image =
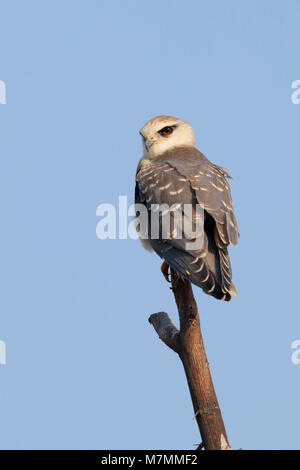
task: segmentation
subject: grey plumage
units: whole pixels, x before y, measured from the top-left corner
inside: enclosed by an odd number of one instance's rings
[[[231,195],[227,180],[230,176],[224,169],[212,163],[199,151],[194,147],[181,146],[165,152],[137,168],[135,202],[147,206],[149,218],[149,241],[154,251],[162,258],[179,274],[203,289],[204,292],[213,296],[218,299],[230,300],[235,291],[232,281],[232,275],[230,261],[227,248],[229,244],[235,245],[238,241],[239,234],[233,210]],[[204,209],[203,232],[196,235],[203,238],[203,246],[197,250],[186,250],[186,243],[190,241],[183,232],[183,239],[167,239],[161,232],[158,239],[151,239],[151,204],[178,204],[181,220],[188,216],[184,210],[184,204],[191,204],[193,208],[192,217],[196,217],[196,204],[200,204]],[[172,230],[176,231],[182,221],[171,215],[172,223]]]

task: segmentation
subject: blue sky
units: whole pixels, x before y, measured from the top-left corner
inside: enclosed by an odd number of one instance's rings
[[[234,179],[231,185],[241,236],[239,245],[231,249],[234,280],[240,294],[230,304],[216,301],[195,288],[207,352],[229,439],[233,448],[300,448],[299,427],[300,365],[293,365],[291,343],[300,338],[299,285],[299,138],[300,106],[291,103],[292,81],[300,79],[299,54],[300,28],[300,2],[295,0],[281,1],[138,1],[14,0],[0,2],[0,77],[7,85],[7,103],[0,106],[1,198],[1,254],[0,339],[6,343],[7,364],[0,366],[0,447],[6,449],[157,449],[193,448],[200,441],[183,369],[178,357],[159,340],[147,320],[151,313],[166,310],[176,323],[177,315],[171,292],[159,272],[160,258],[144,251],[137,240],[99,240],[96,236],[96,207],[103,202],[116,204],[120,195],[126,195],[132,204],[136,163],[142,154],[138,130],[150,117],[166,113],[188,120],[195,129],[198,148],[212,161],[229,169]]]

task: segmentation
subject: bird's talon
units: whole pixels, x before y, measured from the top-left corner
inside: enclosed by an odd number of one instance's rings
[[[171,283],[169,270],[169,266],[167,262],[165,261],[164,261],[161,266],[161,271],[165,278],[168,283]]]

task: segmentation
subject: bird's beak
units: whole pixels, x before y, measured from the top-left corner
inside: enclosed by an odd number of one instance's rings
[[[168,139],[163,138],[159,139],[154,139],[154,137],[149,137],[151,138],[146,138],[145,140],[145,144],[147,151],[155,144],[159,143],[160,142],[164,142]]]
[[[152,145],[153,145],[157,142],[153,137],[151,138],[146,138],[145,141],[145,146],[147,150],[148,151]]]

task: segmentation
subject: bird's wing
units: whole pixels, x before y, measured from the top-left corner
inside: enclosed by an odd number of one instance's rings
[[[138,168],[136,179],[136,203],[145,204],[149,212],[149,240],[154,250],[168,262],[170,266],[182,275],[201,287],[207,292],[221,299],[230,288],[231,282],[231,272],[230,263],[226,247],[230,243],[237,243],[237,231],[235,219],[233,214],[230,190],[225,177],[225,172],[211,163],[194,148],[185,148],[167,152],[161,156]],[[171,212],[172,225],[168,237],[161,233],[161,229],[163,217],[159,217],[159,235],[157,239],[153,239],[150,232],[153,227],[153,220],[151,224],[150,212],[153,212],[153,204],[177,205],[176,216]],[[191,240],[184,230],[185,219],[189,218],[193,221],[201,219],[201,213],[196,211],[197,202],[205,209],[202,213],[203,221],[197,227],[201,227],[193,239],[201,238],[202,243],[200,248],[194,249],[187,249],[187,244]],[[214,233],[206,233],[203,228],[205,223],[210,231],[209,225],[204,219],[209,220],[209,216],[213,217],[215,224],[211,227]],[[183,206],[190,203],[193,212],[187,214]],[[218,256],[219,260],[216,267],[216,252],[219,248],[221,252]],[[176,238],[176,232],[182,235],[181,238]],[[213,247],[211,238],[216,238]]]
[[[227,178],[231,178],[226,170],[212,163],[200,152],[194,148],[186,148],[180,152],[171,152],[166,161],[173,167],[177,169],[180,174],[186,177],[190,180],[192,188],[195,192],[198,204],[202,205],[206,211],[212,216],[215,221],[220,240],[225,247],[230,244],[236,245],[238,241],[239,235],[236,219],[234,213],[231,193]]]
[[[135,202],[143,204],[147,207],[149,214],[148,236],[150,241],[155,240],[156,233],[158,232],[156,239],[163,240],[163,244],[169,248],[172,246],[182,250],[186,250],[186,244],[189,240],[185,235],[183,224],[183,219],[189,217],[193,219],[196,215],[195,209],[196,201],[189,180],[183,176],[173,167],[166,162],[158,162],[156,158],[155,160],[144,166],[137,172],[136,181],[136,195]],[[184,205],[191,204],[191,215],[184,211]],[[168,232],[162,232],[163,220],[166,223],[165,228],[169,228]],[[155,214],[160,205],[162,210],[156,220]],[[169,216],[171,220],[171,224],[167,224]],[[196,233],[198,238],[204,234]],[[159,226],[154,226],[157,219]],[[163,209],[166,204],[166,210]],[[167,211],[168,207],[171,210]],[[203,246],[202,250],[206,249]]]

